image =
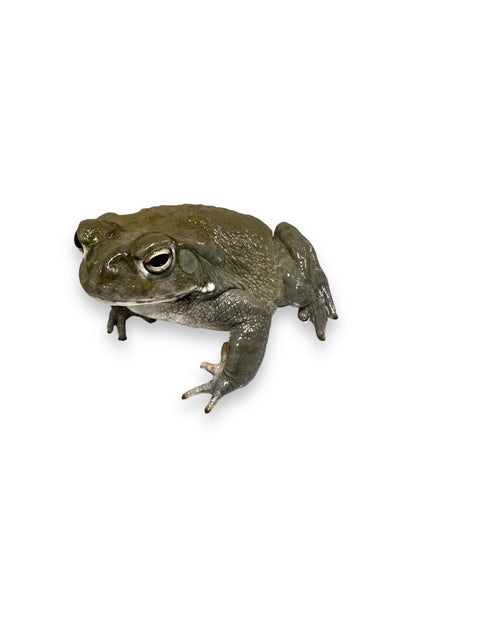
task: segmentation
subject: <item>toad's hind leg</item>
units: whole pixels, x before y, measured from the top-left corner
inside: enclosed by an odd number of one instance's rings
[[[310,242],[291,224],[283,222],[278,225],[275,230],[275,238],[280,241],[288,253],[287,264],[284,265],[284,296],[279,306],[293,305],[299,307],[298,316],[301,321],[311,320],[315,327],[317,337],[321,340],[325,340],[325,329],[328,318],[337,319],[337,314],[326,276],[319,264],[316,253]]]

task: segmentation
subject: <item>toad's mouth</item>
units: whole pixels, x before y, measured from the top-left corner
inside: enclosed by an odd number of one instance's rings
[[[111,306],[127,306],[129,307],[134,306],[151,305],[172,302],[179,300],[182,296],[175,296],[158,298],[140,299],[121,299],[115,300],[103,298],[98,296],[93,297],[98,301],[104,303]]]
[[[180,294],[167,294],[149,298],[138,298],[130,299],[126,298],[122,299],[113,299],[110,297],[102,297],[97,294],[97,295],[92,296],[98,301],[111,306],[122,306],[129,307],[138,306],[155,305],[174,302],[178,301],[197,291],[203,291],[204,289],[200,289],[195,286],[189,290]]]

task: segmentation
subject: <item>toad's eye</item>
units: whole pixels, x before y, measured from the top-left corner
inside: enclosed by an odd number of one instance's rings
[[[145,269],[151,273],[155,274],[160,273],[166,270],[171,265],[173,258],[173,251],[169,248],[164,248],[150,254],[143,262]]]
[[[83,253],[84,251],[83,245],[81,243],[78,237],[77,233],[75,233],[74,238],[74,243],[77,248]]]

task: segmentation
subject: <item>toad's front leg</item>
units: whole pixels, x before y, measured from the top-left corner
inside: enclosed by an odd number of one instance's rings
[[[154,319],[138,314],[123,306],[112,306],[111,309],[107,325],[107,332],[111,334],[115,325],[117,327],[118,339],[119,340],[123,341],[127,339],[126,332],[126,320],[133,316],[137,316],[150,323],[157,321]]]
[[[261,364],[265,351],[272,317],[268,311],[260,307],[256,301],[250,299],[248,309],[242,308],[240,314],[237,310],[234,314],[234,323],[230,330],[230,340],[222,346],[221,359],[219,364],[202,363],[201,367],[213,375],[212,380],[190,390],[183,394],[182,398],[186,399],[201,393],[210,393],[212,397],[205,408],[205,412],[209,413],[221,397],[247,384],[252,380]],[[242,291],[242,296],[245,300],[246,295]]]

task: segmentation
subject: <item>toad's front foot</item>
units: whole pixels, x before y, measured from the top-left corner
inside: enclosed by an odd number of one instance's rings
[[[199,366],[213,375],[212,380],[209,382],[198,386],[186,392],[182,395],[182,399],[186,399],[202,393],[209,393],[213,395],[205,408],[206,413],[210,412],[221,397],[230,391],[230,385],[223,372],[228,353],[229,343],[225,342],[222,347],[221,354],[221,361],[217,364],[212,364],[205,361]]]
[[[155,319],[140,315],[133,312],[126,307],[120,306],[112,306],[109,316],[107,327],[107,332],[112,333],[114,327],[117,326],[118,339],[122,341],[127,340],[126,331],[126,321],[129,317],[136,316],[140,317],[151,324],[156,321]]]

